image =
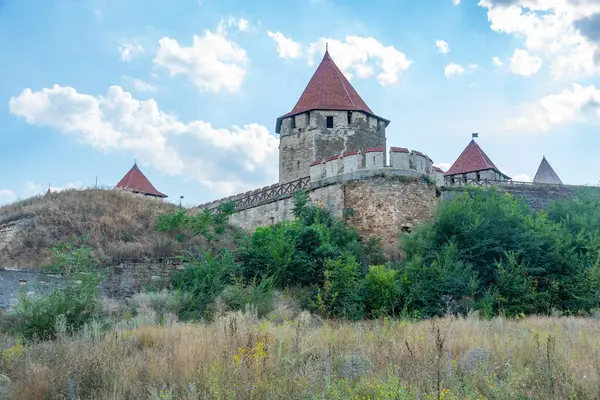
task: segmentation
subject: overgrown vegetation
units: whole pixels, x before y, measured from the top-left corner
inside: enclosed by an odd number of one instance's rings
[[[293,212],[296,220],[259,228],[251,235],[239,237],[235,251],[222,249],[218,252],[202,251],[180,255],[186,269],[172,280],[177,290],[191,294],[193,300],[178,316],[186,318],[210,318],[216,306],[236,310],[244,305],[239,296],[261,300],[261,313],[269,312],[269,298],[274,290],[292,291],[301,297],[301,303],[306,308],[320,311],[324,316],[360,319],[374,310],[364,307],[364,299],[372,288],[364,285],[364,279],[370,264],[383,262],[383,255],[377,240],[370,240],[366,245],[361,241],[358,231],[339,219],[332,217],[330,213],[309,203],[307,193],[299,192],[295,197]],[[223,230],[224,221],[234,210],[233,204],[222,204],[217,212],[206,211],[195,215],[188,215],[183,212],[160,216],[158,227],[163,231],[191,235],[202,235],[214,241]]]
[[[384,319],[367,322],[324,323],[308,313],[289,314],[283,322],[260,318],[253,312],[226,313],[210,323],[193,324],[159,321],[150,310],[115,323],[111,332],[106,335],[97,324],[89,324],[76,335],[60,332],[56,341],[24,345],[6,339],[0,360],[0,394],[13,399],[93,398],[178,399],[416,399],[597,399],[599,382],[597,334],[600,324],[597,319],[534,317],[517,321],[496,317],[490,320],[447,318],[413,323]]]
[[[184,269],[174,275],[169,290],[141,293],[122,303],[102,298],[99,291],[102,269],[93,247],[81,242],[53,247],[52,269],[66,276],[65,288],[36,299],[23,293],[15,307],[1,317],[0,393],[16,398],[269,398],[475,399],[480,398],[595,398],[598,393],[598,311],[600,299],[600,199],[582,192],[578,199],[554,203],[547,211],[535,212],[519,199],[496,191],[473,190],[441,206],[434,221],[401,238],[406,257],[402,262],[386,262],[377,240],[362,241],[357,230],[310,203],[304,193],[296,194],[293,222],[279,223],[236,238],[236,247],[226,247],[227,217],[235,210],[231,202],[212,212],[187,213],[180,210],[158,216],[155,228],[178,242]],[[525,317],[529,314],[542,314],[554,317]],[[347,322],[367,318],[372,321]]]
[[[61,273],[65,277],[64,286],[36,299],[29,296],[23,291],[20,296],[17,303],[8,315],[1,321],[4,330],[16,336],[20,336],[29,341],[55,339],[58,330],[62,329],[71,332],[77,331],[85,324],[97,317],[99,313],[100,299],[99,285],[103,278],[103,271],[98,261],[93,255],[93,250],[85,245],[75,248],[71,244],[66,244],[52,249],[54,254],[54,261],[51,266],[54,272]]]
[[[272,289],[295,291],[305,308],[329,318],[357,319],[390,316],[417,318],[449,315],[465,315],[475,310],[487,318],[500,314],[519,316],[531,314],[588,314],[600,304],[600,200],[583,192],[577,199],[554,203],[547,211],[533,211],[519,198],[491,190],[472,190],[450,202],[441,203],[434,221],[401,238],[406,257],[402,262],[385,263],[377,239],[363,243],[355,229],[326,211],[309,203],[306,194],[300,193],[295,196],[294,220],[260,228],[240,241],[236,250],[202,255],[194,261],[186,260],[187,270],[177,281],[195,282],[193,288],[195,316],[208,316],[225,288],[234,283],[240,289],[251,284],[267,293]],[[214,238],[223,219],[234,210],[230,205],[219,213],[219,221],[210,213],[188,216],[181,214],[162,217],[162,230],[186,229]],[[190,291],[186,285],[178,284],[182,291]]]
[[[0,266],[19,267],[32,267],[48,265],[52,262],[51,248],[62,243],[78,241],[85,236],[89,238],[87,243],[94,251],[94,255],[105,265],[114,265],[124,260],[138,259],[159,260],[172,257],[180,250],[188,249],[192,246],[200,246],[207,248],[214,246],[203,237],[197,237],[193,240],[187,240],[185,246],[177,240],[176,234],[166,234],[156,230],[158,215],[175,213],[177,209],[175,205],[152,198],[134,194],[119,190],[95,189],[77,190],[73,189],[27,199],[0,208],[0,229],[9,228],[16,234],[9,243],[0,241]],[[219,247],[231,247],[230,234],[227,232],[220,237]]]
[[[452,201],[441,205],[433,222],[404,237],[402,246],[407,255],[402,282],[406,296],[403,303],[406,310],[428,316],[442,315],[448,312],[465,314],[471,308],[479,310],[488,317],[502,312],[510,316],[529,314],[584,314],[598,306],[600,262],[600,198],[582,193],[578,199],[556,202],[546,211],[533,211],[519,198],[500,192],[485,190],[473,190]]]

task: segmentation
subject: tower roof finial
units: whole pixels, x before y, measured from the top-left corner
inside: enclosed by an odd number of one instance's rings
[[[328,42],[326,42],[326,52],[328,52]]]

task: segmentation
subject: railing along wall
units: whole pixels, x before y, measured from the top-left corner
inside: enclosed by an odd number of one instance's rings
[[[276,184],[240,194],[231,196],[199,205],[198,208],[205,209],[216,209],[220,204],[231,201],[235,202],[237,211],[247,209],[266,202],[290,195],[298,191],[309,187],[310,181],[310,177],[309,176],[283,184]]]
[[[444,186],[451,187],[467,186],[478,187],[486,187],[500,185],[521,185],[525,186],[530,185],[537,185],[537,183],[520,181],[508,180],[479,179],[473,178],[454,178],[454,182],[450,177],[444,177]]]

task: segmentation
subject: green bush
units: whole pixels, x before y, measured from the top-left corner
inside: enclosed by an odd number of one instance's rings
[[[8,315],[4,324],[5,329],[13,334],[21,336],[28,340],[34,339],[49,340],[56,337],[56,324],[58,317],[69,331],[75,331],[79,329],[86,323],[98,317],[100,308],[99,297],[100,293],[99,286],[102,280],[102,273],[99,262],[93,255],[93,250],[86,246],[85,243],[78,247],[68,244],[53,248],[54,260],[52,267],[55,271],[62,273],[65,279],[65,287],[41,296],[37,299],[31,298],[24,293],[21,294],[17,303],[13,309]]]
[[[222,250],[215,255],[207,251],[196,254],[189,252],[183,252],[179,257],[183,260],[184,270],[176,274],[172,279],[172,285],[175,290],[190,294],[187,301],[181,303],[181,307],[177,313],[180,318],[187,320],[197,320],[211,317],[215,300],[232,281],[234,276],[239,271],[239,267],[234,258],[232,253],[227,250]]]
[[[547,211],[533,211],[522,199],[494,190],[472,189],[452,201],[440,203],[434,220],[401,237],[401,246],[407,258],[395,266],[385,265],[379,237],[362,242],[357,230],[325,210],[310,203],[306,193],[300,191],[294,196],[293,221],[258,228],[253,234],[243,237],[235,251],[216,254],[187,255],[186,268],[173,282],[178,289],[192,294],[179,314],[185,318],[205,318],[211,315],[219,298],[229,309],[238,309],[252,303],[260,309],[269,310],[272,289],[298,289],[303,295],[303,307],[312,307],[327,317],[361,318],[365,315],[376,318],[385,315],[429,317],[451,314],[465,315],[476,309],[487,318],[502,313],[511,316],[536,313],[547,314],[555,312],[566,314],[585,313],[600,306],[600,198],[584,189],[577,198],[553,203]],[[163,230],[180,230],[182,235],[193,234],[215,238],[222,232],[226,217],[234,208],[225,206],[216,213],[207,211],[193,217],[181,213],[162,217],[158,227]]]
[[[318,291],[316,302],[316,306],[322,315],[329,317],[341,317],[347,319],[356,320],[364,317],[364,307],[362,293],[363,281],[360,270],[360,266],[353,255],[348,254],[338,259],[328,259],[326,263],[324,277],[325,275],[323,286]]]
[[[229,310],[243,310],[248,306],[253,307],[259,317],[263,317],[273,310],[273,293],[274,281],[272,277],[268,277],[258,281],[253,281],[247,284],[238,278],[225,288],[221,294],[220,297]]]
[[[393,315],[400,299],[400,290],[399,283],[397,279],[398,271],[388,268],[384,265],[370,266],[365,279],[365,298],[367,308],[371,316],[376,318],[380,316],[389,315]]]
[[[288,286],[318,286],[323,284],[324,280],[325,265],[327,261],[339,259],[345,254],[352,254],[359,263],[359,272],[364,275],[370,262],[381,261],[382,253],[378,239],[372,239],[365,244],[361,240],[357,229],[348,225],[342,220],[334,217],[327,211],[309,203],[306,193],[300,192],[295,195],[293,212],[295,217],[294,222],[283,222],[270,226],[258,228],[253,235],[242,244],[237,252],[244,276],[248,280],[259,278],[263,276],[273,276],[278,287],[284,288]]]
[[[600,257],[600,201],[595,197],[585,197],[553,203],[548,212],[531,210],[522,199],[493,190],[476,189],[467,192],[453,201],[442,203],[433,222],[423,226],[414,233],[402,236],[402,245],[407,255],[403,276],[404,307],[409,310],[420,310],[425,315],[439,315],[444,313],[445,304],[454,304],[459,313],[466,313],[469,307],[479,308],[486,314],[496,314],[502,311],[508,315],[535,313],[548,314],[555,310],[568,314],[588,311],[598,304],[599,282],[594,269]]]

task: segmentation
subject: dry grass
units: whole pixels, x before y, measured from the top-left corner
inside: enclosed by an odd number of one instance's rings
[[[0,228],[17,223],[18,233],[8,246],[4,246],[0,237],[0,265],[17,266],[37,266],[46,265],[50,258],[50,248],[60,243],[67,242],[87,236],[99,259],[107,265],[113,265],[122,260],[135,259],[148,259],[155,260],[170,256],[181,247],[174,244],[174,238],[156,231],[155,226],[157,216],[162,213],[175,211],[176,206],[154,198],[141,196],[119,190],[88,189],[84,190],[68,190],[44,196],[38,196],[0,208]],[[199,239],[197,243],[188,244],[204,244]]]
[[[190,324],[168,323],[164,326],[156,326],[151,315],[144,320],[133,319],[108,334],[101,334],[93,327],[78,336],[30,346],[0,360],[0,369],[12,383],[5,385],[13,399],[66,398],[68,391],[77,398],[110,399],[134,398],[193,399],[423,399],[581,399],[598,398],[600,385],[599,372],[600,350],[599,341],[600,321],[594,319],[533,317],[515,322],[499,318],[489,321],[450,318],[414,323],[386,320],[356,323],[323,322],[304,312],[296,318],[279,324],[255,318],[252,313],[227,314],[211,324]]]

